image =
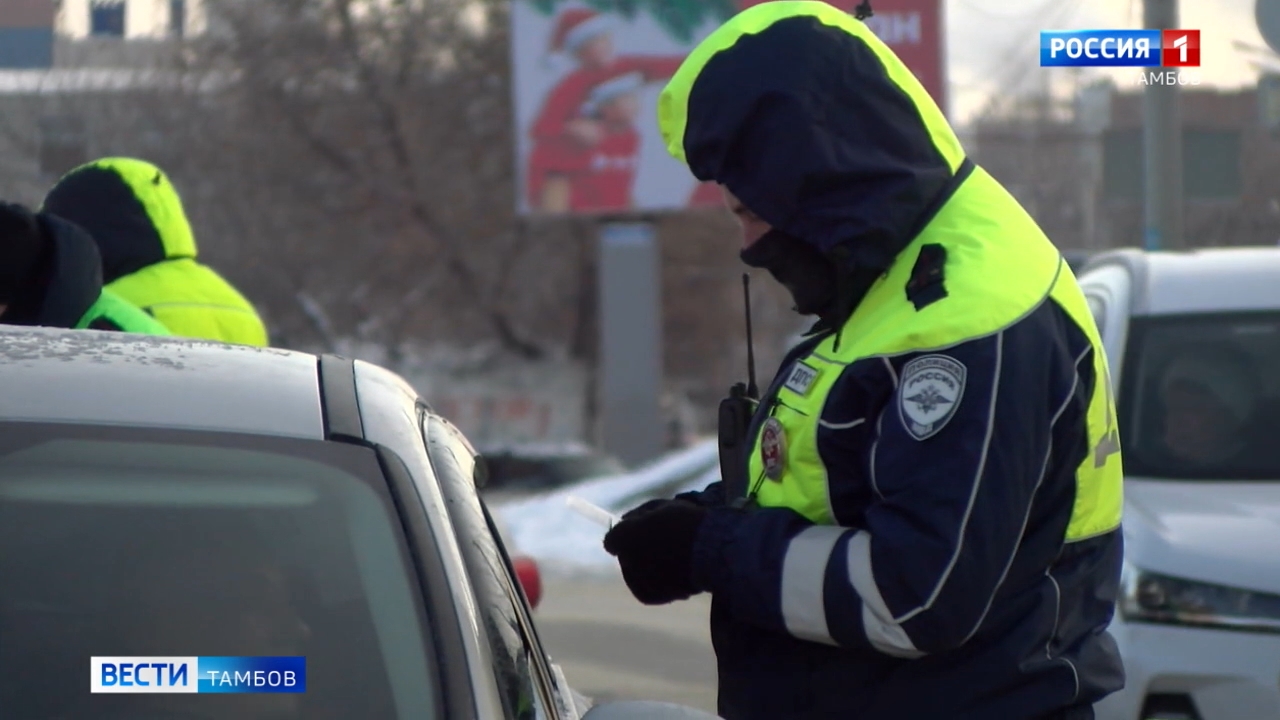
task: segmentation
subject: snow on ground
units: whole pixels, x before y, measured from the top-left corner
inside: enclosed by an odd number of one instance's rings
[[[544,574],[573,575],[611,573],[616,572],[616,560],[602,549],[602,540],[605,530],[566,505],[568,496],[577,496],[619,515],[646,500],[656,497],[669,497],[677,493],[700,488],[719,479],[717,444],[715,440],[707,440],[686,449],[672,453],[627,474],[588,480],[544,494],[494,507],[516,553],[535,557]]]

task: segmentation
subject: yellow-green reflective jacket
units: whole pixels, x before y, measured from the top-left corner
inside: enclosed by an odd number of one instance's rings
[[[168,336],[172,334],[161,322],[111,291],[104,288],[95,302],[76,325],[75,329],[94,329],[162,336]]]
[[[197,246],[181,200],[166,174],[150,163],[128,158],[105,158],[74,169],[59,181],[46,197],[43,209],[70,220],[89,231],[99,246],[107,287],[160,320],[174,335],[265,347],[268,343],[266,328],[251,303],[215,271],[197,262]]]

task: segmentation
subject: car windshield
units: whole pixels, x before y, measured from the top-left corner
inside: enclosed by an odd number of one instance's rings
[[[423,605],[388,491],[374,452],[367,448],[323,442],[185,432],[0,423],[0,634],[0,706],[9,717],[79,720],[134,717],[246,720],[429,718],[437,716],[434,659],[421,621]],[[89,694],[90,656],[304,656],[307,688],[303,694]]]
[[[1280,480],[1280,453],[1275,452],[1280,421],[1280,312],[1134,319],[1120,400],[1121,434],[1126,474],[1145,477],[1210,480]]]

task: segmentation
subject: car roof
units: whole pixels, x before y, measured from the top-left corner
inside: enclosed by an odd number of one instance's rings
[[[317,356],[299,352],[223,344],[189,339],[156,337],[110,332],[0,326],[0,420],[119,425],[246,433],[323,440],[325,431]]]
[[[1208,248],[1186,251],[1149,251],[1126,249],[1104,253],[1092,258],[1080,273],[1081,280],[1087,281],[1090,274],[1103,267],[1120,265],[1128,269],[1133,279],[1132,315],[1159,315],[1280,309],[1280,247],[1235,247],[1231,248]]]

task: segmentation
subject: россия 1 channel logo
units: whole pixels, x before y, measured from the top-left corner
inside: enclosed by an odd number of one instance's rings
[[[1040,67],[1139,67],[1200,68],[1200,30],[1167,30],[1130,30],[1040,31]]]
[[[305,657],[123,657],[93,656],[91,660],[91,693],[304,693],[306,689]]]

